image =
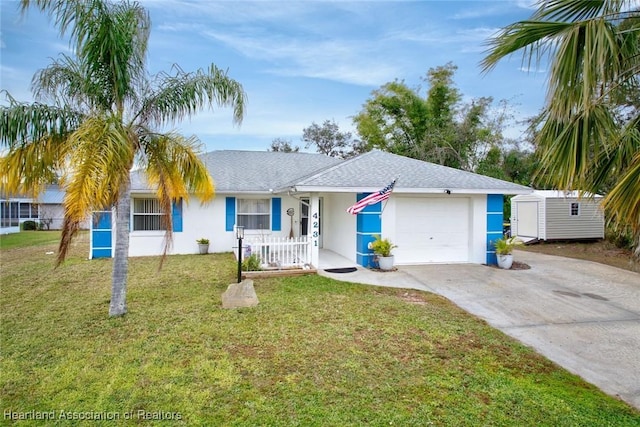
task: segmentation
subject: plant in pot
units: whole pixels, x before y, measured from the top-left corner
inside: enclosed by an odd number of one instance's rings
[[[207,254],[209,249],[209,239],[203,238],[201,238],[196,240],[197,244],[198,242],[199,252],[201,254]]]
[[[392,252],[393,249],[397,247],[396,245],[392,243],[389,239],[385,238],[384,239],[379,235],[374,236],[374,241],[370,243],[370,247],[377,256],[378,264],[381,270],[393,270],[394,258]]]
[[[516,246],[524,244],[521,240],[514,236],[515,237],[504,237],[497,240],[493,242],[496,251],[497,261],[500,268],[506,269],[510,269],[512,265],[513,261],[513,250]]]

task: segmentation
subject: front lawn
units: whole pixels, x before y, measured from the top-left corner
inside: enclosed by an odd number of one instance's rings
[[[108,319],[111,260],[87,260],[86,238],[75,246],[68,263],[52,271],[54,243],[1,250],[0,254],[2,274],[0,364],[1,407],[6,425],[12,417],[54,416],[40,423],[68,425],[66,418],[118,419],[120,424],[153,425],[153,418],[164,419],[164,425],[253,425],[315,426],[376,425],[418,426],[435,425],[638,426],[640,413],[567,372],[440,297],[425,293],[342,283],[316,276],[256,280],[260,306],[250,309],[222,310],[219,296],[235,278],[235,263],[231,254],[169,257],[159,273],[157,258],[131,258],[128,301],[130,314],[118,319]],[[105,419],[89,425],[114,425]]]

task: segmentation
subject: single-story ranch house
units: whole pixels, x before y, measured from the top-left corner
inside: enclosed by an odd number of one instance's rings
[[[503,195],[529,194],[532,189],[509,182],[376,150],[345,160],[338,159],[319,154],[225,150],[207,153],[201,156],[216,184],[216,198],[204,206],[196,198],[176,202],[173,212],[174,239],[170,254],[198,253],[197,238],[210,239],[210,252],[230,252],[237,244],[234,226],[244,226],[246,243],[274,237],[308,236],[310,240],[310,263],[317,268],[321,249],[332,251],[362,266],[372,266],[373,254],[367,247],[377,233],[399,246],[394,250],[395,264],[442,263],[495,263],[495,254],[491,242],[502,236],[503,212]],[[132,210],[130,242],[130,257],[162,254],[164,233],[161,229],[160,213],[152,190],[147,185],[141,174],[134,172],[132,176]],[[111,234],[109,220],[96,220],[92,241],[92,257],[111,256]],[[356,215],[347,212],[348,208],[364,197],[385,187],[397,178],[394,190],[388,200],[371,205]],[[109,234],[103,240],[99,235],[100,231]]]
[[[21,224],[26,221],[35,221],[42,229],[51,230],[57,230],[62,229],[64,220],[64,212],[63,201],[65,194],[64,190],[54,183],[46,186],[36,199],[23,194],[13,197],[9,197],[4,195],[0,196],[0,234],[16,233],[20,231]],[[89,218],[79,226],[83,229],[89,229]]]

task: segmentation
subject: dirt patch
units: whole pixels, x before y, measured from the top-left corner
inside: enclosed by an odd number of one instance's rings
[[[404,301],[411,304],[422,305],[426,305],[428,302],[423,299],[420,295],[413,293],[407,292],[399,296]]]
[[[640,260],[633,256],[632,252],[627,250],[621,249],[609,242],[605,241],[573,242],[557,241],[559,242],[541,242],[524,246],[519,246],[517,250],[521,250],[585,260],[592,261],[636,272],[640,272]]]
[[[525,270],[532,269],[530,268],[532,267],[525,263],[517,261],[514,260],[510,269],[508,270]],[[490,265],[490,267],[495,268],[501,268],[497,265]]]

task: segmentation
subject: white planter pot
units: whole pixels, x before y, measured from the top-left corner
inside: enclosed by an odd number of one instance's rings
[[[208,252],[209,246],[208,242],[207,244],[198,244],[199,249],[199,253],[202,254],[207,254]]]
[[[513,255],[511,254],[504,255],[498,254],[497,257],[498,266],[503,269],[510,269],[512,265],[513,261]]]
[[[380,269],[383,270],[391,270],[393,269],[394,261],[394,256],[392,255],[387,257],[378,256],[378,264]]]

